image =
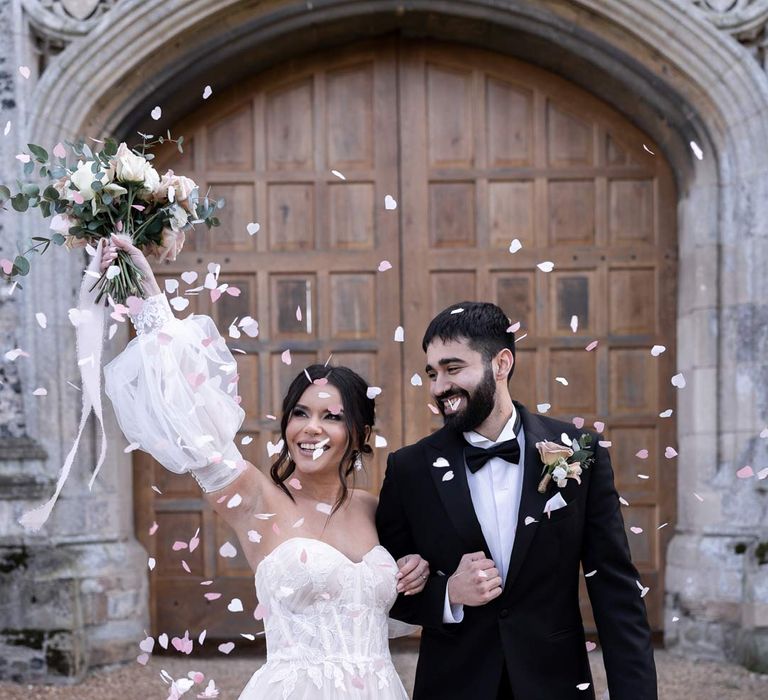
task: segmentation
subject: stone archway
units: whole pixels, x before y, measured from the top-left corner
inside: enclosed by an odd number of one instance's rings
[[[749,481],[736,481],[735,469],[764,458],[764,446],[755,438],[766,416],[766,370],[758,350],[767,312],[764,271],[768,257],[764,224],[768,210],[768,169],[754,145],[768,142],[764,115],[768,106],[768,80],[742,48],[716,31],[692,6],[666,0],[545,0],[541,2],[475,0],[390,2],[328,0],[308,7],[306,2],[247,3],[230,0],[176,3],[152,0],[135,7],[115,7],[99,35],[71,44],[46,71],[34,92],[27,136],[47,144],[75,134],[123,133],[140,125],[159,97],[183,111],[188,105],[180,93],[222,78],[221,67],[238,54],[242,58],[227,73],[231,79],[288,57],[301,34],[303,51],[389,31],[479,44],[537,62],[587,88],[629,116],[664,148],[679,181],[679,224],[678,367],[688,382],[679,400],[679,525],[668,554],[668,609],[681,619],[667,639],[692,653],[722,654],[768,666],[768,585],[755,557],[763,508]],[[76,418],[28,409],[31,430],[45,424],[53,426],[43,441],[53,457],[46,467],[54,475],[56,459]],[[38,266],[37,275],[74,286],[79,265],[72,260],[66,269],[50,258]],[[53,384],[62,385],[74,360],[69,333],[59,329],[63,351],[56,366],[48,369]],[[25,295],[23,316],[31,320],[41,297],[54,291],[41,286]],[[65,319],[72,295],[59,294],[50,313]],[[125,520],[113,515],[111,533],[131,541]],[[121,501],[113,483],[100,502],[105,510]],[[705,154],[702,161],[692,157],[688,143],[695,140]],[[65,106],[64,124],[53,126],[47,119]],[[127,458],[112,451],[119,472],[127,474]],[[64,498],[60,510],[77,510],[78,498]],[[44,351],[39,342],[29,335],[27,347]],[[84,87],[73,96],[70,87],[74,80]],[[169,108],[165,116],[172,121],[178,116]],[[105,65],[104,55],[118,57]],[[31,546],[43,540],[29,537]]]

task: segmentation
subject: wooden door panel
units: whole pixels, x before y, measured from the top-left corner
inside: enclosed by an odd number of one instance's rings
[[[384,209],[385,194],[397,195],[397,128],[394,45],[378,43],[339,50],[274,69],[225,94],[172,130],[186,137],[185,155],[166,154],[160,164],[189,176],[227,204],[218,214],[223,225],[209,233],[198,231],[175,263],[163,267],[163,275],[177,279],[182,272],[196,270],[200,287],[210,264],[222,265],[218,281],[231,287],[212,297],[208,289],[190,297],[190,310],[211,315],[238,361],[239,391],[246,418],[236,441],[243,455],[264,471],[268,469],[267,442],[278,443],[281,400],[291,380],[308,364],[329,360],[349,363],[373,384],[386,377],[386,396],[377,412],[377,432],[394,445],[401,444],[401,348],[391,338],[399,322],[399,243],[397,214]],[[179,634],[207,629],[210,638],[237,639],[240,633],[260,630],[251,614],[256,603],[252,573],[241,553],[234,534],[203,502],[192,478],[170,475],[143,455],[135,462],[137,529],[158,564],[151,575],[153,631]],[[382,477],[386,450],[381,448],[358,484],[377,492]],[[238,324],[246,315],[258,320],[258,336],[252,339]],[[194,553],[173,547],[174,542],[188,542],[199,528],[200,545]],[[229,613],[226,606],[234,596],[242,599],[245,613]],[[235,557],[223,557],[219,550],[228,541],[235,547]],[[376,271],[381,260],[389,260],[395,269],[385,274]],[[155,520],[159,527],[152,537],[147,532]],[[208,601],[205,593],[222,594]],[[181,295],[191,287],[182,283]]]
[[[675,517],[675,468],[663,451],[676,439],[674,418],[660,419],[659,412],[676,406],[669,378],[674,373],[676,248],[675,191],[671,173],[658,148],[625,119],[582,90],[528,64],[478,50],[423,42],[383,41],[311,56],[268,71],[217,99],[173,130],[186,136],[185,153],[162,160],[226,201],[221,228],[195,234],[178,260],[161,270],[169,279],[194,269],[200,278],[178,292],[201,285],[210,263],[221,264],[220,280],[236,289],[213,300],[208,290],[190,296],[190,312],[211,314],[239,361],[240,393],[247,417],[237,441],[245,458],[267,470],[267,441],[278,442],[281,397],[298,370],[313,362],[346,363],[383,390],[377,401],[379,449],[357,484],[378,491],[388,450],[420,438],[441,424],[429,409],[426,386],[410,379],[424,370],[421,336],[431,316],[451,303],[474,298],[496,301],[519,326],[513,395],[531,407],[549,402],[551,416],[605,422],[626,519],[628,538],[643,581],[653,627],[662,626],[664,555]],[[250,615],[226,613],[228,600],[239,596],[248,612],[255,603],[252,576],[240,555],[222,559],[218,548],[235,537],[204,505],[191,478],[170,476],[139,454],[135,460],[137,533],[158,563],[151,575],[154,632],[208,628],[211,637],[227,638],[260,628]],[[199,526],[201,539],[198,551],[173,550],[173,542],[189,540]],[[236,325],[246,315],[259,321],[259,336],[251,339]],[[399,200],[395,211],[383,208],[386,194]],[[554,272],[540,272],[537,263],[554,260]],[[397,326],[405,327],[405,343],[392,340]],[[654,343],[668,347],[658,358],[649,354]],[[210,591],[222,593],[216,601],[203,598]],[[508,252],[515,237],[523,248]],[[376,270],[385,259],[392,270]]]
[[[531,406],[550,403],[549,416],[606,423],[606,438],[613,441],[617,485],[630,506],[625,509],[628,538],[643,581],[651,588],[646,598],[653,628],[662,626],[664,549],[671,530],[655,528],[674,519],[674,469],[657,470],[665,446],[674,440],[674,422],[657,414],[675,404],[668,378],[674,373],[674,309],[658,300],[674,298],[676,243],[673,181],[667,162],[642,150],[650,140],[596,99],[555,76],[515,60],[475,50],[420,43],[403,46],[400,65],[401,121],[409,126],[401,130],[403,237],[410,251],[404,258],[405,360],[407,369],[424,364],[419,339],[432,315],[449,304],[469,298],[490,299],[503,307],[513,323],[519,322],[516,370],[511,384],[513,395]],[[426,409],[424,400],[404,403],[406,442],[414,441],[441,423]],[[553,273],[540,272],[535,265],[548,259],[556,263]],[[668,351],[656,359],[649,354],[652,344],[666,345]],[[641,464],[635,454],[646,447],[650,456]],[[523,244],[519,251],[507,252],[515,237]],[[592,624],[586,599],[583,616]],[[597,339],[598,349],[584,349]]]

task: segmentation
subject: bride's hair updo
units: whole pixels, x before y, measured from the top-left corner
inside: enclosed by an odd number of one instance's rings
[[[291,383],[283,400],[281,422],[281,434],[284,444],[279,456],[270,469],[270,475],[274,483],[282,489],[291,499],[295,500],[285,483],[295,471],[295,464],[290,455],[286,435],[287,426],[295,407],[308,387],[316,380],[324,378],[339,391],[343,407],[343,420],[349,437],[346,449],[338,466],[338,471],[341,487],[341,493],[333,508],[333,513],[346,501],[350,488],[354,488],[355,476],[355,462],[358,455],[371,454],[372,450],[368,442],[375,420],[375,400],[367,397],[368,383],[355,372],[347,367],[341,366],[330,367],[325,365],[316,364],[308,367],[297,375]]]

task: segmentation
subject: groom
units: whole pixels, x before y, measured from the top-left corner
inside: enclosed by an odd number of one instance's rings
[[[431,574],[421,595],[398,597],[391,616],[423,626],[413,700],[592,700],[594,695],[579,605],[580,564],[583,568],[602,649],[611,700],[657,700],[657,686],[650,631],[629,549],[609,455],[592,434],[593,462],[562,488],[552,479],[543,494],[538,491],[544,466],[535,443],[579,438],[585,433],[571,424],[536,415],[511,399],[508,383],[514,368],[514,335],[507,331],[510,322],[499,307],[489,303],[465,302],[446,308],[431,321],[423,340],[431,392],[446,425],[434,434],[390,454],[376,518],[380,541],[395,558],[417,551],[430,563]]]

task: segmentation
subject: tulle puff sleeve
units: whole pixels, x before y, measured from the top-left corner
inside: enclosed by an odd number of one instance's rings
[[[164,294],[147,298],[139,313],[132,318],[137,334],[124,351],[105,367],[105,392],[111,400],[120,426],[129,442],[136,443],[170,471],[180,474],[190,472],[205,492],[218,491],[235,479],[244,468],[243,460],[233,440],[244,418],[237,391],[237,367],[234,359],[211,319],[206,316],[194,315],[180,321],[174,317]]]

